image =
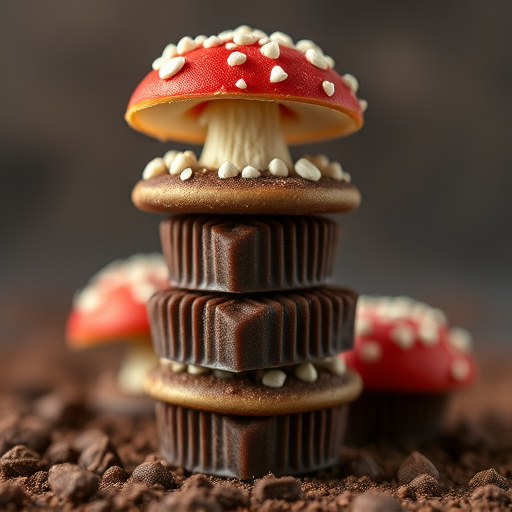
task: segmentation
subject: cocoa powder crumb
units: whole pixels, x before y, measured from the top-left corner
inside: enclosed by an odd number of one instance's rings
[[[442,492],[443,488],[437,479],[427,474],[422,474],[407,485],[415,492],[416,496],[428,496],[426,497],[440,496]]]
[[[132,475],[132,479],[137,482],[143,482],[151,486],[159,483],[164,489],[170,489],[175,487],[174,479],[171,471],[156,460],[155,462],[146,462],[141,464],[135,468]]]
[[[413,481],[417,477],[423,474],[426,474],[438,480],[439,478],[439,472],[432,462],[419,452],[415,451],[408,456],[402,463],[398,471],[398,479],[401,484],[407,484]]]
[[[401,512],[401,507],[399,501],[395,498],[386,494],[374,491],[368,491],[356,497],[351,504],[351,512]]]
[[[265,478],[258,481],[254,487],[253,494],[254,497],[257,502],[261,503],[268,499],[281,499],[287,501],[296,501],[302,497],[302,493],[300,481],[292,477],[284,477],[280,478]]]
[[[50,468],[48,478],[48,482],[52,490],[59,496],[70,500],[76,503],[87,500],[98,490],[99,482],[99,478],[93,473],[74,464],[68,463],[55,465]]]
[[[511,502],[511,498],[505,490],[498,486],[489,484],[484,486],[477,487],[475,491],[471,494],[471,500],[475,501],[484,500],[490,502],[494,502],[508,504]]]
[[[505,490],[508,490],[510,486],[508,480],[498,473],[495,469],[492,468],[487,470],[481,471],[474,475],[474,477],[470,480],[468,484],[471,489],[474,490],[479,487],[491,484],[501,488]]]

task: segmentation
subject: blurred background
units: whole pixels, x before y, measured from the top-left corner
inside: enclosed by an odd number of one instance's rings
[[[245,23],[269,32],[280,30],[297,39],[312,39],[334,58],[339,73],[350,72],[360,80],[359,96],[370,101],[363,130],[350,137],[291,150],[295,160],[306,153],[325,153],[350,172],[363,197],[360,209],[338,218],[343,232],[335,281],[365,293],[406,294],[444,309],[453,323],[470,328],[480,346],[509,343],[512,282],[511,130],[512,112],[512,4],[511,0],[479,1],[294,1],[290,0],[247,2],[144,0],[0,1],[0,343],[5,347],[53,324],[59,337],[75,290],[85,285],[90,276],[113,259],[159,250],[158,216],[136,211],[129,196],[146,163],[169,149],[187,149],[182,145],[156,142],[129,129],[122,118],[129,96],[168,42],[176,42],[184,35],[213,34]]]

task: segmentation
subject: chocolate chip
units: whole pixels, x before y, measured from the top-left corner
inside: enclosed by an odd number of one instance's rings
[[[49,444],[51,435],[49,426],[47,422],[35,416],[25,416],[12,422],[7,426],[0,428],[0,453],[3,453],[17,445],[24,445],[29,449],[39,453],[43,452]]]
[[[105,491],[112,489],[121,490],[129,475],[124,469],[118,466],[112,466],[106,470],[101,479],[99,486],[100,490]]]
[[[70,500],[76,503],[87,500],[98,490],[99,482],[99,478],[92,472],[71,463],[65,463],[64,464],[54,465],[50,469],[48,477],[48,482],[52,490],[59,496]]]
[[[380,474],[380,470],[376,462],[370,455],[366,454],[359,454],[349,462],[347,470],[348,469],[348,473],[358,478],[366,476],[373,480],[377,480]]]
[[[182,491],[186,491],[196,489],[201,489],[205,490],[212,489],[214,486],[204,475],[200,474],[195,474],[186,479],[181,488]]]
[[[489,484],[494,485],[503,489],[508,490],[510,486],[508,480],[498,473],[495,469],[492,468],[487,470],[481,471],[475,474],[468,484],[471,489],[474,490],[480,486],[484,486]]]
[[[98,439],[81,453],[78,460],[79,465],[95,473],[100,476],[111,466],[121,466],[122,464],[115,449],[106,435],[99,439]]]
[[[104,432],[98,429],[94,428],[93,429],[89,429],[82,432],[74,439],[72,443],[72,447],[79,453],[85,450],[90,446],[95,443],[107,437],[108,437]]]
[[[480,500],[485,500],[491,502],[496,502],[508,504],[511,500],[510,497],[505,490],[498,486],[489,484],[484,486],[477,487],[475,491],[471,494],[471,500],[477,501]]]
[[[44,395],[34,402],[34,409],[37,414],[55,426],[65,424],[74,424],[83,411],[82,400],[81,394],[77,391],[70,389],[63,392],[54,392]]]
[[[22,486],[17,482],[13,482],[9,481],[1,482],[0,480],[0,505],[8,507],[10,505],[18,508],[22,506],[26,496]]]
[[[399,501],[395,498],[386,494],[374,491],[368,491],[362,494],[361,494],[355,498],[351,505],[352,512],[401,512],[401,507]]]
[[[419,452],[415,451],[408,456],[402,463],[398,471],[398,479],[401,484],[407,484],[413,481],[417,477],[423,474],[429,475],[436,479],[439,479],[439,472],[432,462]]]
[[[175,487],[174,479],[171,471],[160,463],[162,462],[154,461],[156,462],[145,462],[136,467],[132,474],[132,478],[134,481],[143,482],[151,486],[159,483],[165,489],[170,489]]]
[[[29,459],[38,461],[40,458],[39,454],[23,445],[16,445],[8,451],[2,456],[0,460],[12,460]]]
[[[78,459],[79,454],[68,442],[64,441],[54,441],[48,448],[44,454],[43,458],[51,465],[64,463],[67,462],[76,463]]]
[[[215,486],[209,493],[223,508],[225,510],[235,510],[241,508],[249,508],[249,494],[244,490],[239,488],[232,484],[226,483],[226,484]]]
[[[258,481],[255,485],[253,491],[253,496],[257,502],[261,503],[267,499],[280,499],[288,501],[296,501],[302,497],[302,493],[300,481],[292,477],[284,477],[280,478],[265,478]]]
[[[440,482],[433,477],[427,474],[422,474],[417,477],[411,482],[407,485],[414,491],[417,496],[440,496],[442,492],[443,488]]]

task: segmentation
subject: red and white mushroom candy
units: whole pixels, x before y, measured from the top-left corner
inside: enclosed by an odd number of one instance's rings
[[[66,333],[68,344],[74,348],[86,348],[111,342],[128,342],[130,347],[119,373],[119,383],[122,389],[132,392],[141,392],[144,378],[148,369],[156,364],[150,340],[150,330],[146,307],[146,302],[152,294],[168,286],[168,271],[163,257],[158,254],[137,254],[125,260],[119,260],[112,262],[91,278],[87,286],[75,295],[71,312],[68,318]]]
[[[348,366],[355,369],[363,379],[365,389],[376,391],[425,392],[441,392],[469,385],[475,379],[475,363],[471,353],[472,343],[470,334],[465,329],[449,327],[444,313],[440,310],[406,297],[380,297],[362,296],[359,300],[356,317],[355,348],[341,355]]]
[[[240,175],[245,178],[258,178],[263,170],[276,177],[285,177],[290,174],[314,181],[324,177],[342,181],[350,180],[338,162],[331,162],[323,155],[317,158],[302,158],[293,164],[287,144],[301,144],[346,135],[356,131],[362,126],[366,102],[357,98],[358,81],[350,74],[340,76],[334,69],[334,61],[310,40],[293,41],[288,35],[278,32],[268,35],[262,31],[242,26],[213,36],[184,37],[176,44],[169,44],[153,64],[153,69],[139,85],[132,96],[126,114],[126,120],[135,129],[162,140],[171,140],[204,145],[199,161],[192,151],[172,151],[150,162],[142,174],[144,179],[167,173],[178,175],[184,180],[203,169],[217,171],[220,179]]]

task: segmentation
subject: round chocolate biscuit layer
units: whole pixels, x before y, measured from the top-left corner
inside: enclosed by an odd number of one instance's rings
[[[149,373],[145,388],[147,393],[155,399],[175,405],[195,409],[240,416],[267,416],[298,413],[335,407],[353,400],[358,397],[362,389],[362,381],[357,373],[350,370],[340,376],[323,371],[319,372],[317,380],[313,383],[303,382],[290,375],[282,388],[269,388],[246,377],[230,379],[220,379],[210,375],[190,375],[184,372],[176,374],[162,364]]]
[[[324,217],[312,216],[299,216],[199,215],[185,214],[173,216],[161,222],[160,230],[163,252],[168,266],[170,283],[180,288],[241,293],[307,288],[324,285],[332,275],[339,230],[336,223]]]
[[[270,472],[277,476],[307,473],[331,466],[338,461],[346,423],[347,405],[309,412],[266,417],[247,417],[221,414],[187,408],[158,401],[156,408],[156,421],[160,442],[160,450],[165,459],[173,466],[182,467],[189,471],[243,479],[263,477]]]
[[[323,213],[339,213],[354,210],[359,205],[361,197],[357,187],[346,182],[323,178],[315,182],[298,177],[278,178],[266,172],[256,179],[248,179],[238,176],[232,178],[220,179],[216,172],[204,172],[203,174],[195,173],[190,179],[183,181],[179,176],[165,175],[139,181],[133,189],[132,200],[137,207],[144,211],[159,213],[166,212],[225,214],[284,214],[293,215]]]
[[[332,356],[352,347],[357,294],[350,289],[338,288],[315,288],[293,292],[271,292],[263,294],[223,294],[171,289],[161,291],[152,296],[147,305],[155,353],[160,357],[183,363],[236,372],[290,365]]]

